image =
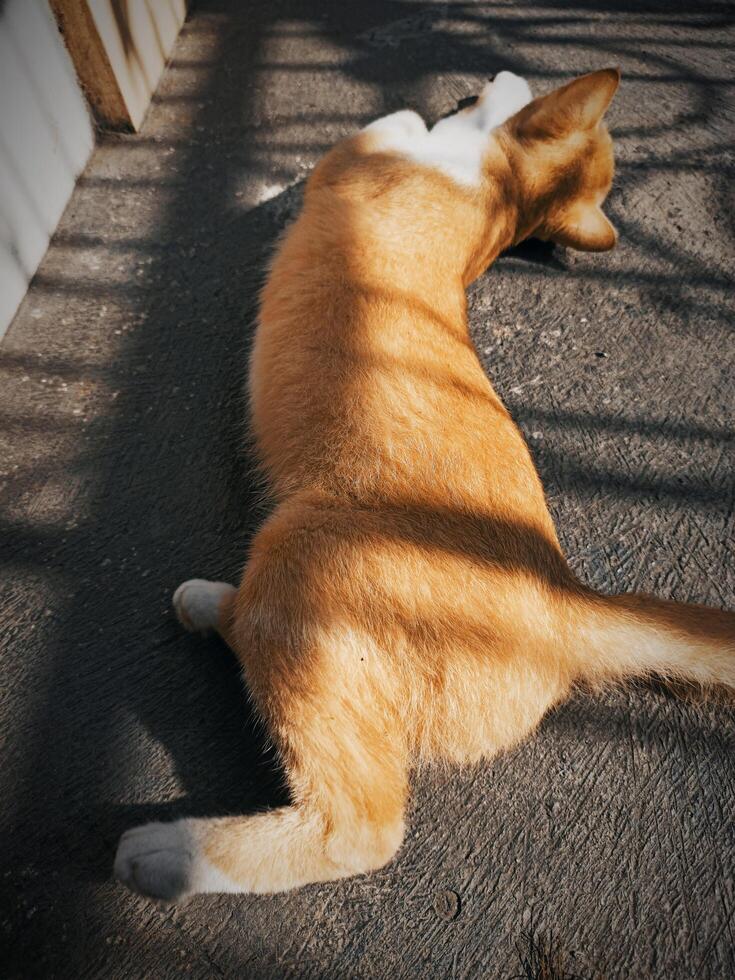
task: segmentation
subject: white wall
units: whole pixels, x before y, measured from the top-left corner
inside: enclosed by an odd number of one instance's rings
[[[92,149],[94,140],[93,128],[71,63],[46,0],[0,0],[0,338],[10,323],[33,275],[46,250],[50,238]]]

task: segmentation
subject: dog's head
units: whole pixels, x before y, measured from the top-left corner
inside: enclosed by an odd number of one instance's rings
[[[466,284],[482,272],[502,249],[532,235],[579,249],[602,251],[614,246],[617,234],[600,207],[611,186],[613,174],[612,142],[602,119],[620,81],[617,69],[605,69],[585,76],[534,100],[525,80],[503,71],[484,89],[474,106],[440,121],[430,131],[417,113],[406,109],[377,120],[356,136],[341,142],[321,161],[308,183],[306,200],[321,217],[311,223],[357,261],[383,265],[385,275],[392,269],[435,271],[445,277],[456,269]]]
[[[578,78],[566,85],[530,102],[506,123],[504,137],[514,171],[517,175],[523,207],[518,239],[531,235],[584,251],[603,251],[613,248],[618,233],[600,208],[612,184],[614,169],[612,141],[602,119],[619,85],[620,75],[618,69],[604,69]]]

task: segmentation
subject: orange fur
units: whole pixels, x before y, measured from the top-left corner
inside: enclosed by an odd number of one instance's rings
[[[613,175],[611,142],[601,118],[619,82],[616,70],[585,76],[524,108],[489,139],[482,180],[474,189],[379,148],[370,130],[345,141],[325,156],[308,182],[303,212],[284,239],[265,287],[249,376],[255,442],[277,506],[255,539],[240,588],[220,606],[220,630],[242,663],[251,696],[282,756],[294,801],[290,807],[253,817],[190,822],[197,848],[235,889],[269,891],[370,870],[388,861],[401,843],[410,769],[420,758],[472,762],[518,742],[579,682],[653,673],[735,686],[735,615],[634,597],[601,597],[578,583],[565,562],[526,443],[482,370],[467,333],[465,287],[506,247],[532,234],[593,251],[613,247],[615,232],[600,209]]]

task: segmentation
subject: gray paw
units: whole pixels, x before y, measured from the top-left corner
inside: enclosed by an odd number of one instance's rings
[[[223,599],[236,591],[231,584],[220,582],[211,582],[206,580],[192,579],[181,584],[174,593],[173,604],[178,619],[188,631],[204,633],[217,628],[219,617],[219,610]]]
[[[193,866],[195,844],[185,826],[180,822],[168,823],[151,823],[126,831],[120,839],[114,865],[114,875],[134,892],[162,902],[174,902],[186,896],[192,890]]]

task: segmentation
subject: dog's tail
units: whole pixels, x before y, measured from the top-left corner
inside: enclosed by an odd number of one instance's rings
[[[572,613],[573,655],[581,679],[595,683],[656,675],[672,681],[682,681],[704,686],[724,686],[735,690],[735,613],[693,604],[681,604],[640,594],[613,596],[588,595],[574,600]]]

